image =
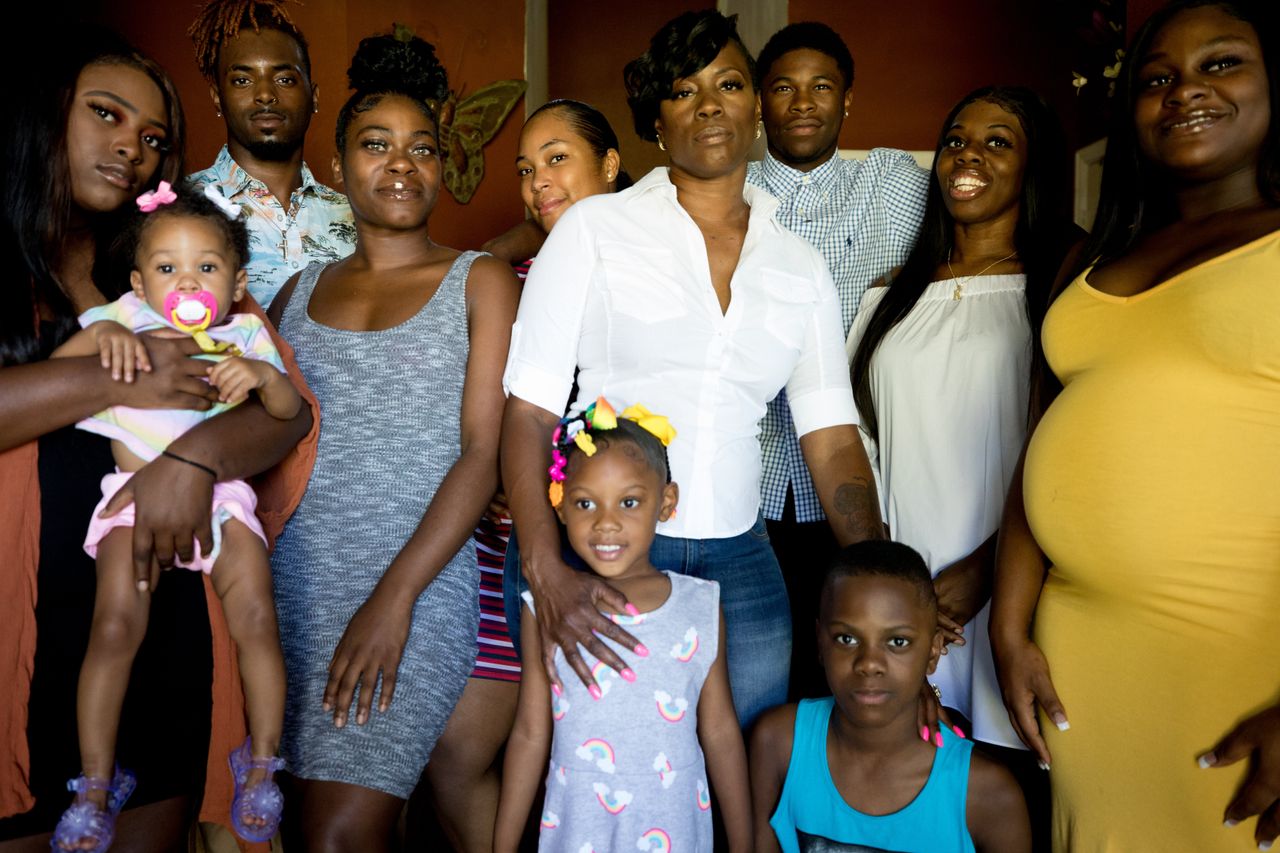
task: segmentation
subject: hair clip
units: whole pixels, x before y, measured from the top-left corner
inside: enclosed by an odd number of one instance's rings
[[[619,417],[632,421],[659,440],[665,449],[676,436],[676,431],[665,416],[655,414],[638,404],[627,407],[619,415],[604,397],[600,397],[583,411],[582,416],[562,418],[551,435],[552,453],[552,465],[547,469],[551,480],[548,493],[552,506],[558,508],[563,498],[563,484],[567,459],[561,448],[571,445],[575,446],[590,458],[598,451],[590,432],[598,430],[603,431],[616,429]]]
[[[158,185],[156,190],[145,192],[136,198],[136,203],[141,212],[149,213],[155,211],[158,207],[172,203],[176,200],[177,196],[169,182],[161,180]]]
[[[236,220],[242,211],[240,205],[233,203],[220,193],[212,183],[204,187],[203,192],[204,196],[216,205],[221,212],[231,220]]]

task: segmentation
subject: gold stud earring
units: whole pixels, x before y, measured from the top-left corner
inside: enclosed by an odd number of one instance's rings
[[[216,110],[216,116],[220,118],[222,117],[222,114],[220,110]]]

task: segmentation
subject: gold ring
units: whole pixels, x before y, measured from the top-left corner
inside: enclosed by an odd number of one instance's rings
[[[937,700],[941,703],[942,693],[940,689],[936,684],[930,683],[929,685],[933,692]]]

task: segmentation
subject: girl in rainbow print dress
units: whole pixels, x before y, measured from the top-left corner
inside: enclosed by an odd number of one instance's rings
[[[610,615],[643,643],[636,651],[612,646],[631,665],[619,674],[580,649],[599,684],[588,691],[571,671],[562,649],[555,649],[555,672],[548,674],[528,593],[522,633],[524,672],[515,726],[507,748],[495,841],[497,853],[516,851],[549,753],[538,850],[583,853],[590,851],[712,851],[711,788],[715,790],[731,850],[750,850],[751,818],[745,752],[732,701],[723,649],[724,632],[717,583],[675,573],[657,571],[648,559],[657,524],[674,514],[679,490],[670,480],[665,448],[676,433],[666,419],[635,405],[618,414],[602,397],[581,415],[563,419],[553,434],[551,501],[567,529],[569,544],[587,566],[627,596],[630,611]]]

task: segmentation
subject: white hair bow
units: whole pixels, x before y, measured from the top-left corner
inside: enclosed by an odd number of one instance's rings
[[[242,211],[240,205],[231,202],[219,192],[215,185],[211,184],[204,187],[203,194],[219,208],[223,214],[232,220],[237,219]]]

